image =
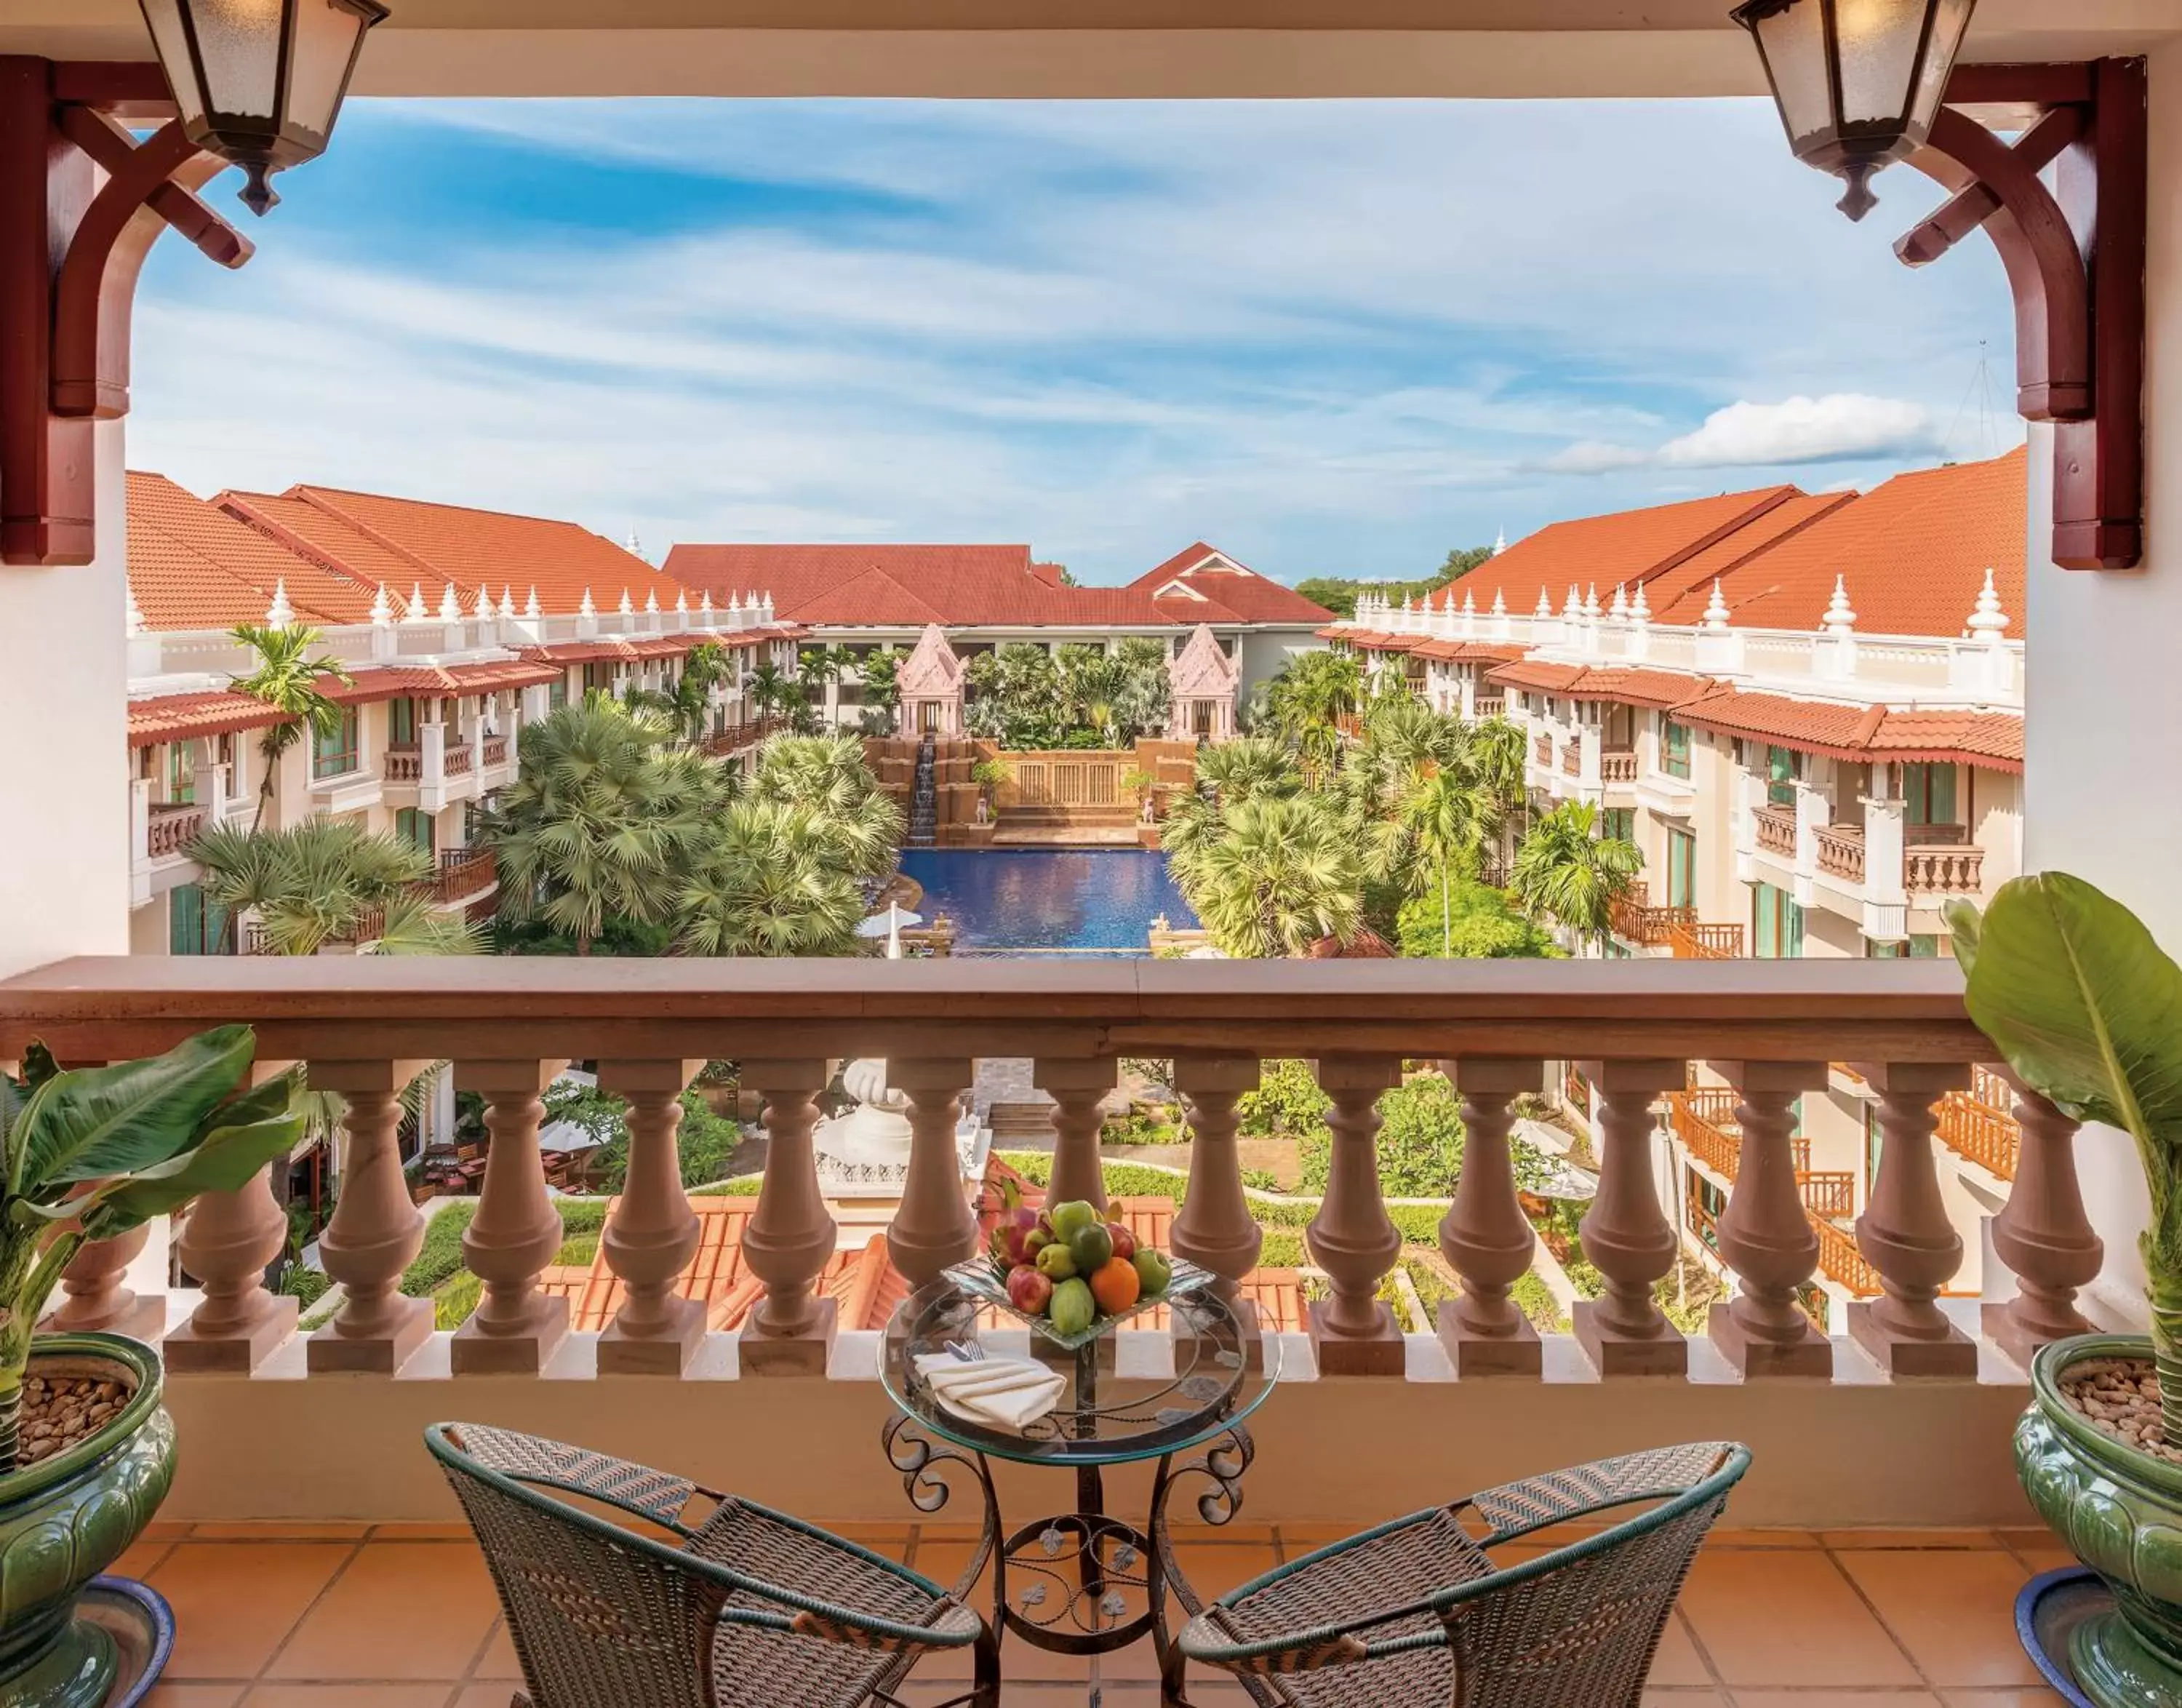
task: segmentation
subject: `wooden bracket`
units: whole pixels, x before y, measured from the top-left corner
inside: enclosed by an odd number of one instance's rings
[[[1899,241],[1895,252],[1913,268],[1935,262],[1974,231],[1984,230],[2000,253],[2017,310],[2018,409],[2025,419],[2055,425],[2052,557],[2064,568],[2135,568],[2142,559],[2144,294],[2147,166],[2145,69],[2140,59],[2106,59],[2083,65],[1958,67],[1927,141],[1908,162],[1952,192],[1949,201]],[[2055,189],[2041,175],[2052,167]]]
[[[0,341],[8,357],[0,366],[0,563],[43,565],[87,564],[95,552],[96,495],[91,423],[127,413],[131,310],[141,267],[154,241],[171,227],[219,265],[240,267],[253,246],[194,193],[225,164],[187,141],[157,66],[59,64],[29,56],[0,56]],[[130,126],[160,125],[140,142]]]

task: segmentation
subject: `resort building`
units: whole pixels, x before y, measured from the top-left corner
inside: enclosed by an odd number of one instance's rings
[[[732,587],[757,585],[771,590],[780,619],[808,629],[814,641],[845,648],[860,659],[878,650],[916,650],[928,629],[938,629],[959,661],[1011,644],[1113,647],[1131,636],[1157,638],[1178,655],[1196,629],[1205,627],[1233,668],[1237,690],[1243,696],[1299,652],[1315,649],[1330,613],[1294,591],[1199,541],[1123,586],[1072,585],[1061,565],[1034,561],[1027,545],[676,545],[664,561],[665,574],[717,600]],[[861,684],[852,678],[828,685],[822,710],[829,720],[856,724],[862,705]],[[904,734],[923,727],[904,716]]]
[[[521,727],[587,691],[670,688],[689,651],[708,641],[729,649],[738,668],[712,692],[712,748],[725,754],[749,748],[767,729],[745,690],[748,674],[765,663],[792,675],[801,629],[778,620],[761,589],[695,596],[634,554],[570,523],[298,485],[279,495],[227,491],[205,501],[154,473],[128,476],[128,705],[130,948],[138,954],[210,954],[246,946],[206,902],[186,847],[208,826],[230,822],[282,826],[313,816],[346,819],[407,840],[437,857],[434,897],[447,908],[487,910],[496,885],[490,852],[474,847],[474,816],[513,775]],[[282,718],[269,705],[229,685],[255,662],[230,631],[240,624],[310,625],[353,680],[326,683],[342,721],[291,746],[269,778],[258,736]]]
[[[1598,810],[1599,834],[1630,839],[1644,854],[1645,879],[1614,920],[1609,954],[1692,958],[1931,958],[1951,952],[1943,907],[1955,898],[1981,901],[2023,868],[2025,455],[2019,451],[1993,460],[1901,475],[1864,494],[1810,495],[1786,485],[1556,524],[1519,541],[1427,601],[1363,601],[1354,620],[1325,630],[1443,710],[1512,719],[1525,729],[1533,807],[1580,801]],[[1850,1231],[1877,1177],[1881,1145],[1877,1091],[1838,1064],[1797,1103],[1798,1180],[1822,1245],[1819,1284],[1839,1306],[1880,1289]],[[1954,1284],[1974,1297],[2018,1143],[2004,1087],[1985,1075],[1949,1101],[1941,1126],[1942,1191],[1969,1252]],[[1733,1185],[1738,1148],[1733,1092],[1697,1079],[1670,1097],[1660,1187],[1686,1245],[1718,1266],[1713,1225]],[[1588,1122],[1593,1088],[1571,1068],[1564,1101]]]

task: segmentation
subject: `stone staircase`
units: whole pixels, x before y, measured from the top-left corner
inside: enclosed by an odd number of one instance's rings
[[[1051,1102],[994,1102],[989,1107],[987,1117],[995,1148],[1027,1148],[1048,1146],[1055,1138],[1050,1119]]]

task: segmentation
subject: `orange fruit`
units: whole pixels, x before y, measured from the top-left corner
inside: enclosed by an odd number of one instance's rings
[[[1113,1315],[1127,1310],[1134,1305],[1141,1293],[1141,1279],[1133,1263],[1125,1259],[1113,1258],[1092,1273],[1088,1280],[1094,1297],[1102,1312]]]

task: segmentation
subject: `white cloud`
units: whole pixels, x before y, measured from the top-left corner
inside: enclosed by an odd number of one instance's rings
[[[1648,465],[1655,459],[1653,452],[1603,441],[1576,441],[1546,459],[1540,466],[1549,473],[1596,474]]]
[[[1852,460],[1930,451],[1936,442],[1935,424],[1926,408],[1909,401],[1854,393],[1836,393],[1815,398],[1798,395],[1774,404],[1739,402],[1711,413],[1700,428],[1661,446],[1656,460],[1666,466],[1697,468],[1780,465]]]

